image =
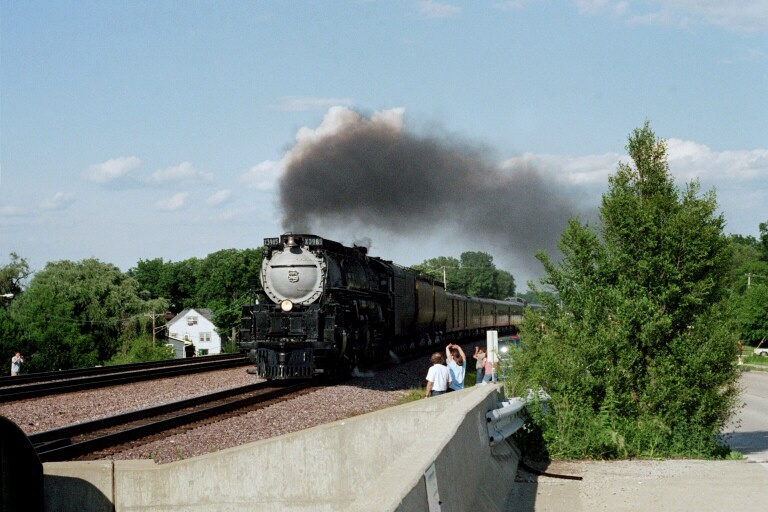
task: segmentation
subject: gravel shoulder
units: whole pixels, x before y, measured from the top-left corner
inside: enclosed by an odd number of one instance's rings
[[[617,512],[629,511],[638,512],[677,511],[718,512],[736,510],[740,512],[765,511],[768,492],[768,464],[743,461],[664,460],[631,460],[627,461],[580,461],[554,462],[545,468],[535,467],[557,475],[581,476],[583,480],[570,480],[532,474],[520,468],[513,487],[503,510],[507,512],[588,512],[606,510]]]

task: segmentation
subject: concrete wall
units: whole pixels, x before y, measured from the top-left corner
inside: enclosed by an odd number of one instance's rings
[[[506,443],[490,448],[484,414],[502,400],[499,386],[477,386],[465,390],[386,409],[297,432],[186,460],[160,465],[145,461],[44,463],[46,510],[77,510],[85,512],[110,510],[113,502],[116,512],[239,511],[429,511],[428,494],[436,488],[426,486],[424,474],[434,464],[434,482],[441,502],[440,511],[501,511],[513,483],[519,459],[518,451]],[[90,497],[91,509],[75,498],[79,488]],[[68,508],[75,501],[78,508]]]

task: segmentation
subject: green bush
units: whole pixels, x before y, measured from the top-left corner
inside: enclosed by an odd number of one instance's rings
[[[690,183],[683,192],[673,184],[666,161],[666,147],[646,126],[634,132],[627,147],[635,165],[620,164],[616,175],[609,178],[609,190],[602,198],[600,231],[571,219],[560,241],[563,257],[555,263],[544,253],[538,255],[547,273],[542,283],[550,293],[540,293],[543,310],[527,311],[522,330],[526,350],[514,354],[515,388],[544,389],[551,397],[545,408],[530,406],[533,423],[541,433],[542,450],[557,458],[694,457],[720,457],[729,453],[716,437],[736,406],[738,395],[735,350],[738,337],[729,308],[725,308],[726,282],[731,254],[713,192],[698,196],[698,183]]]

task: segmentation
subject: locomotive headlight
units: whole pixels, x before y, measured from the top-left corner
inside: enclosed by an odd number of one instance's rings
[[[507,347],[506,345],[502,347],[501,350],[502,353],[507,353],[509,350],[508,345]]]
[[[292,301],[288,300],[283,300],[280,305],[282,311],[287,312],[291,311],[293,307],[293,305]]]

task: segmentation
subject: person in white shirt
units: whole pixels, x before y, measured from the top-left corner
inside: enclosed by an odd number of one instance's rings
[[[11,365],[11,376],[16,376],[20,373],[21,364],[24,362],[23,357],[20,352],[16,352],[12,358]]]
[[[427,382],[425,399],[431,396],[436,396],[447,392],[448,387],[451,383],[449,370],[444,364],[443,356],[438,351],[431,356],[431,361],[432,365],[429,369],[426,378]]]

